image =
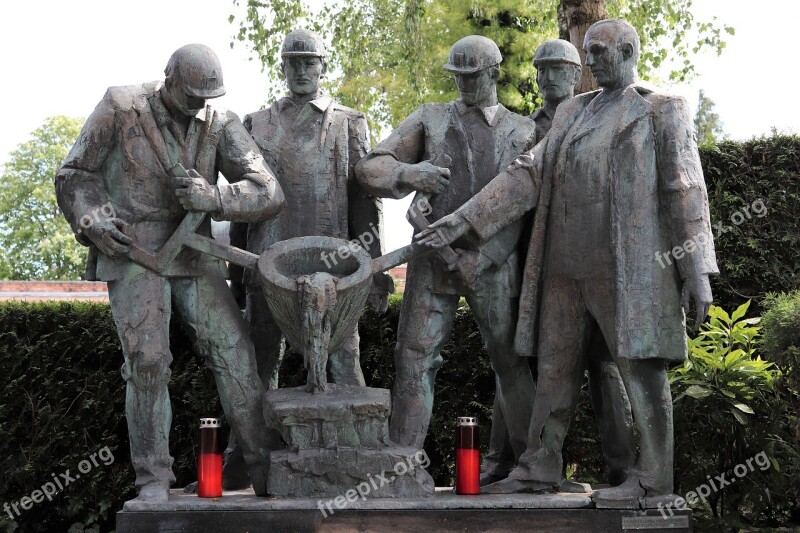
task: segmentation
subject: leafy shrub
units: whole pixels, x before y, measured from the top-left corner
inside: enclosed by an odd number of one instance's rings
[[[766,310],[763,321],[763,350],[766,358],[780,366],[785,371],[779,383],[779,389],[790,406],[789,413],[789,420],[796,445],[800,449],[800,303],[800,290],[798,292],[768,295],[764,305]]]
[[[797,450],[783,438],[780,421],[774,416],[780,411],[781,403],[774,386],[781,373],[773,363],[762,360],[757,352],[761,318],[744,318],[749,306],[748,302],[736,309],[730,316],[720,308],[712,305],[709,322],[703,325],[696,338],[689,338],[689,358],[684,364],[670,371],[670,382],[673,389],[676,450],[676,478],[678,494],[685,494],[723,474],[736,482],[720,490],[712,490],[706,502],[700,501],[695,506],[699,519],[709,527],[742,527],[755,522],[775,525],[785,522],[796,509],[796,489],[783,482],[782,469],[797,469]],[[752,467],[752,459],[760,454],[769,460],[769,467]],[[749,459],[751,463],[746,476],[734,475],[736,466],[746,464]]]

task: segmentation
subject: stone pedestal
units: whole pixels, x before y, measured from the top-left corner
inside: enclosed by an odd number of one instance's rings
[[[434,482],[424,468],[428,463],[426,455],[420,450],[392,445],[388,437],[388,419],[391,409],[390,392],[385,389],[329,385],[328,393],[311,394],[301,387],[266,391],[264,402],[264,416],[269,426],[278,428],[289,448],[273,453],[268,492],[277,497],[327,498],[406,497],[426,498],[434,492]]]
[[[691,510],[663,514],[657,510],[625,509],[595,509],[590,494],[501,495],[457,496],[449,489],[437,489],[436,495],[428,498],[367,498],[328,504],[327,500],[258,498],[253,495],[252,490],[225,492],[222,498],[204,499],[173,490],[169,502],[128,502],[117,516],[117,532],[124,533],[163,531],[235,533],[261,531],[302,533],[309,532],[391,531],[401,533],[419,533],[428,531],[461,533],[484,532],[533,532],[562,533],[585,532],[620,533],[642,531],[649,533],[688,533],[692,531]]]
[[[263,404],[264,417],[268,425],[278,429],[290,450],[295,451],[316,448],[358,447],[372,449],[384,448],[390,445],[388,434],[388,420],[391,408],[390,390],[384,389],[340,386],[329,384],[327,393],[309,394],[303,387],[274,389],[266,392]]]

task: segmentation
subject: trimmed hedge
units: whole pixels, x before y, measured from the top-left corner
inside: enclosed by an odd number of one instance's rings
[[[800,290],[800,168],[800,137],[776,135],[743,142],[726,141],[714,146],[701,148],[700,155],[707,185],[720,276],[713,280],[714,304],[728,310],[735,308],[752,298],[751,314],[760,314],[766,293]],[[760,215],[761,204],[753,204],[762,201],[767,213]]]
[[[77,303],[0,303],[0,373],[5,381],[0,417],[0,470],[6,482],[0,486],[0,503],[17,503],[67,468],[74,474],[80,462],[107,445],[116,459],[110,466],[100,465],[53,497],[22,512],[16,522],[23,531],[109,530],[114,528],[114,514],[125,500],[135,496],[124,412],[124,383],[120,375],[122,355],[108,305]],[[458,416],[473,415],[481,419],[483,452],[487,446],[495,379],[477,328],[466,306],[458,309],[451,338],[442,352],[446,362],[438,373],[434,411],[425,448],[431,460],[430,471],[438,485],[450,485],[453,475],[455,422]],[[178,487],[195,480],[197,422],[200,416],[222,416],[211,373],[192,352],[190,342],[180,326],[172,325],[171,346],[174,358],[170,387],[173,409],[173,421],[170,441]],[[380,317],[368,310],[360,321],[362,365],[369,386],[390,388],[394,378],[393,352],[401,298],[394,297],[387,314]],[[583,402],[564,457],[581,478],[593,480],[602,474],[597,434],[587,401]],[[306,380],[301,358],[288,352],[282,368],[281,386],[299,386]],[[0,519],[1,529],[15,530],[6,512]]]
[[[4,379],[3,403],[0,407],[0,433],[3,437],[0,456],[0,470],[5,481],[0,487],[0,501],[10,504],[17,503],[21,514],[17,521],[23,531],[67,531],[72,525],[77,532],[93,527],[100,531],[114,529],[114,514],[125,500],[135,496],[124,409],[125,387],[119,371],[123,360],[109,306],[101,304],[75,303],[48,303],[42,304],[4,303],[0,307],[0,372]],[[222,413],[211,374],[192,353],[188,339],[177,326],[171,332],[174,360],[170,385],[173,409],[171,446],[175,459],[175,470],[183,484],[191,480],[195,469],[196,428],[199,417]],[[73,477],[80,463],[105,446],[112,452],[115,461],[107,466],[101,462],[52,498],[23,511],[18,502],[69,469]],[[5,508],[0,525],[13,531],[8,512]]]

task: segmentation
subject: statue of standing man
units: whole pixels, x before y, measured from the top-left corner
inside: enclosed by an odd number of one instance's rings
[[[244,123],[279,182],[286,196],[287,208],[273,219],[249,224],[231,224],[231,244],[258,254],[277,242],[301,236],[323,236],[358,241],[374,259],[382,254],[382,201],[367,194],[355,178],[354,166],[370,149],[367,121],[362,113],[341,105],[320,92],[320,82],[328,68],[323,40],[311,30],[297,29],[286,35],[281,50],[281,66],[290,94],[274,102],[267,108],[245,116]],[[284,343],[280,329],[269,309],[257,276],[245,271],[243,280],[246,297],[246,317],[255,347],[258,372],[265,387],[273,389],[278,387],[278,373],[283,355]],[[365,381],[360,364],[359,335],[356,327],[339,351],[331,354],[328,363],[328,377],[334,384],[364,387]],[[224,471],[224,487],[232,489],[246,487],[247,477],[238,447],[231,440]],[[384,312],[388,304],[388,294],[395,289],[388,274],[379,273],[374,276],[369,302],[376,311]]]
[[[585,39],[586,61],[602,90],[578,96],[558,107],[549,135],[530,152],[522,156],[454,214],[435,223],[419,236],[421,242],[440,247],[472,233],[484,242],[532,209],[547,220],[546,232],[533,231],[525,271],[525,284],[514,348],[521,354],[533,349],[531,329],[539,321],[537,390],[526,450],[507,479],[488,486],[487,492],[526,492],[550,489],[558,484],[563,469],[562,445],[575,408],[585,367],[584,351],[593,331],[600,331],[619,369],[628,396],[639,437],[639,454],[623,484],[594,492],[595,501],[619,501],[671,494],[673,487],[673,439],[672,406],[666,364],[687,359],[685,313],[694,299],[697,325],[704,320],[712,300],[709,276],[717,272],[707,195],[688,106],[684,99],[655,92],[636,83],[640,43],[636,29],[624,20],[603,20],[589,27]],[[667,250],[679,250],[673,263],[663,266],[656,260]]]
[[[55,184],[59,206],[82,244],[92,247],[97,257],[96,279],[108,282],[109,300],[124,354],[122,375],[126,383],[126,414],[132,458],[140,500],[167,500],[174,478],[168,440],[172,415],[168,389],[170,375],[169,322],[173,310],[187,328],[198,354],[204,357],[215,378],[222,405],[233,433],[242,445],[245,469],[257,495],[266,495],[270,458],[267,429],[262,414],[263,387],[257,376],[253,346],[244,321],[225,280],[227,271],[224,261],[184,248],[162,273],[137,265],[128,256],[133,245],[153,254],[162,247],[189,211],[208,213],[218,220],[254,221],[273,216],[286,204],[280,187],[236,114],[206,107],[206,101],[225,94],[221,66],[215,53],[205,45],[189,44],[174,52],[166,67],[165,80],[110,89],[87,120],[78,139],[57,174]],[[210,238],[210,220],[206,217],[197,232]],[[84,225],[86,218],[97,212],[113,214]],[[230,184],[217,185],[218,170],[223,172]]]
[[[510,348],[520,284],[520,271],[517,247],[522,227],[522,221],[511,225],[481,245],[470,238],[457,241],[447,255],[437,254],[411,260],[408,265],[407,282],[400,315],[395,353],[396,377],[392,393],[390,439],[399,444],[422,449],[432,413],[435,377],[443,361],[440,351],[449,337],[460,296],[465,297],[478,324],[497,377],[497,392],[510,434],[511,445],[516,456],[524,451],[533,398],[534,384],[527,360],[514,356]],[[533,122],[508,110],[498,102],[496,88],[502,57],[496,44],[488,38],[472,35],[454,43],[444,69],[454,74],[460,98],[452,102],[424,104],[408,117],[357,166],[358,178],[368,191],[381,197],[400,198],[414,192],[419,193],[408,214],[418,224],[420,211],[431,211],[436,218],[452,213],[480,191],[495,175],[528,147],[534,130]]]
[[[607,470],[607,482],[612,485],[619,485],[626,479],[628,470],[635,460],[635,448],[629,402],[617,367],[601,335],[596,331],[586,347],[587,352],[590,399],[600,434],[600,441]],[[533,60],[538,87],[543,98],[543,106],[530,115],[536,126],[535,143],[541,141],[550,130],[556,111],[560,105],[573,97],[575,86],[581,77],[581,60],[577,49],[570,42],[560,39],[543,42],[535,52]],[[503,414],[496,394],[494,403],[488,455],[482,461],[481,486],[486,485],[506,478],[515,465]],[[562,482],[561,491],[570,490],[571,484]],[[528,240],[521,243],[523,256],[527,250]],[[519,355],[535,357],[536,352]],[[539,332],[539,334],[557,334],[557,332]]]

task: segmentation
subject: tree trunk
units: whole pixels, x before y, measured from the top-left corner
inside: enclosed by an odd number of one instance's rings
[[[583,42],[587,30],[593,23],[607,18],[607,13],[605,7],[605,0],[559,0],[558,14],[560,38],[571,42],[579,51],[583,66],[581,79],[575,88],[575,95],[598,89],[597,84],[591,72],[585,65],[585,53],[583,49]]]

